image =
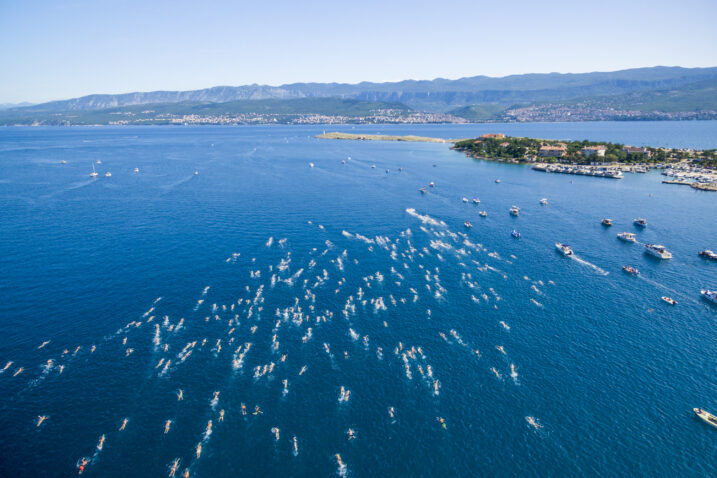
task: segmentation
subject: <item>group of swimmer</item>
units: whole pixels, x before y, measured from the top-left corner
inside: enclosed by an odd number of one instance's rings
[[[245,296],[231,303],[210,304],[209,287],[204,288],[192,311],[193,315],[202,314],[204,320],[178,318],[160,317],[155,307],[160,298],[137,320],[132,321],[111,337],[119,337],[127,360],[135,360],[131,353],[144,348],[132,331],[150,328],[153,350],[150,367],[158,379],[168,380],[192,356],[210,352],[215,359],[231,354],[232,374],[242,375],[246,355],[271,326],[269,352],[274,358],[254,368],[253,380],[272,379],[276,373],[306,381],[305,373],[310,377],[309,365],[289,360],[285,343],[297,343],[301,346],[309,346],[323,325],[335,320],[333,311],[319,306],[322,290],[332,297],[344,292],[347,298],[338,316],[347,322],[348,336],[355,345],[355,351],[337,350],[327,342],[322,343],[323,350],[334,368],[339,366],[335,360],[348,361],[355,357],[368,357],[364,351],[371,351],[377,361],[384,360],[383,349],[373,337],[361,332],[360,309],[379,317],[388,311],[426,300],[439,304],[437,308],[424,307],[426,320],[440,320],[440,305],[451,292],[443,283],[439,266],[429,267],[423,262],[434,256],[441,264],[452,255],[466,271],[473,265],[478,272],[507,277],[505,272],[471,258],[488,251],[481,245],[472,243],[464,233],[450,231],[443,222],[416,213],[412,215],[423,224],[418,227],[431,238],[430,244],[421,248],[410,230],[403,231],[396,239],[380,236],[372,238],[344,231],[344,236],[365,246],[373,254],[383,249],[394,264],[385,273],[374,270],[360,278],[358,286],[352,292],[343,273],[331,286],[332,274],[318,265],[325,256],[341,274],[352,264],[359,265],[358,259],[351,259],[345,249],[341,253],[330,240],[325,240],[323,249],[312,248],[310,262],[292,273],[292,253],[287,251],[277,264],[261,267],[251,258],[252,269],[244,290]],[[410,385],[414,373],[427,385],[432,395],[438,395],[441,385],[421,346],[404,346],[402,341],[392,348]],[[276,322],[263,327],[265,294],[275,287],[283,293],[298,285],[301,291],[286,308],[276,308]],[[461,274],[461,283],[472,290],[471,299],[476,304],[490,304],[495,311],[501,299],[493,288],[483,289],[468,271]],[[483,358],[480,350],[471,345],[453,328],[439,333],[444,342],[463,347],[476,358]],[[179,331],[188,328],[206,334],[216,330],[216,326],[226,326],[221,337],[193,337],[184,345],[175,346]],[[212,417],[219,424],[225,420],[225,408],[217,411],[220,395],[217,389],[209,400]],[[201,440],[194,446],[193,455],[199,459],[212,431],[213,421],[209,420]],[[422,298],[418,286],[407,279],[414,272],[424,279],[428,299]],[[390,294],[378,295],[390,281],[401,290],[406,290],[405,296]],[[240,409],[242,417],[264,415],[260,405],[256,403],[250,413],[243,402]],[[340,385],[338,399],[339,404],[348,404],[352,393],[346,385]],[[286,239],[269,239],[264,246],[284,251],[288,244]],[[82,350],[96,351],[96,345],[65,349],[61,357],[77,355]],[[346,439],[351,442],[358,439],[358,431],[351,426],[346,429]],[[289,396],[289,378],[281,378],[281,396]],[[84,457],[77,462],[80,474],[94,459]],[[233,253],[227,261],[231,265],[244,263],[239,253]],[[181,460],[177,458],[170,466],[170,477],[178,473]],[[171,432],[174,418],[164,420],[163,435]],[[394,406],[387,406],[388,418],[395,423],[397,414]],[[530,415],[525,421],[536,430],[543,426]],[[290,439],[292,454],[299,452],[297,435]],[[280,441],[280,429],[274,426],[269,429],[276,442]],[[497,352],[506,359],[509,355],[503,345],[495,345]],[[505,334],[512,330],[505,320],[497,322]],[[37,428],[49,419],[49,415],[38,415],[36,423]],[[44,340],[36,349],[41,350],[52,348],[50,340]],[[126,430],[130,418],[123,418],[117,431]],[[176,401],[184,401],[184,389],[177,388]],[[448,430],[446,418],[436,417],[440,427]],[[510,362],[510,377],[517,378],[516,366]],[[383,328],[391,328],[394,324],[384,315]],[[489,369],[500,380],[503,376],[495,366]],[[103,434],[96,448],[100,452],[106,439]],[[488,253],[494,261],[504,260],[496,253]],[[10,369],[14,362],[8,361],[0,373]],[[20,375],[25,368],[18,367],[12,376]],[[340,454],[335,454],[339,465],[344,466]],[[56,366],[55,362],[48,360],[46,368]],[[300,331],[294,338],[292,330]]]

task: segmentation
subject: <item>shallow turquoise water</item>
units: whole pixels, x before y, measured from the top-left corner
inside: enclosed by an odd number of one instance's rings
[[[0,292],[0,366],[14,362],[2,375],[0,473],[15,476],[69,476],[82,456],[89,459],[85,476],[164,476],[179,457],[178,477],[188,468],[191,476],[277,475],[426,476],[525,475],[714,476],[717,433],[692,416],[692,406],[717,411],[717,344],[714,333],[717,309],[699,299],[699,288],[717,287],[717,265],[698,258],[698,249],[717,249],[716,194],[663,184],[657,172],[617,180],[537,173],[525,167],[470,160],[440,144],[319,141],[313,135],[334,130],[465,137],[491,131],[557,138],[607,140],[676,147],[716,147],[717,122],[480,125],[458,126],[15,128],[0,130]],[[641,244],[623,244],[614,235],[623,230],[637,233],[640,241],[665,243],[675,259],[661,262],[644,255]],[[564,259],[552,247],[556,240],[571,243],[579,260]],[[234,361],[238,345],[252,343],[240,367]],[[648,218],[648,229],[637,232],[630,222],[639,215]],[[629,277],[620,271],[624,263],[639,267],[642,277]],[[273,363],[273,371],[255,378],[255,368]],[[659,301],[664,294],[681,302],[674,308]],[[90,180],[91,162],[98,160],[99,179]],[[512,204],[522,207],[519,219],[507,215]],[[351,391],[348,402],[339,402],[341,385]],[[431,180],[437,184],[424,196],[417,191]],[[462,197],[480,197],[480,206],[462,203]],[[616,225],[606,230],[598,221],[610,216]],[[514,227],[523,234],[519,241],[509,237]],[[95,448],[102,434],[107,438],[101,451]],[[203,438],[209,419],[213,424],[211,435]],[[50,416],[37,428],[37,415]],[[264,414],[250,414],[257,404]]]

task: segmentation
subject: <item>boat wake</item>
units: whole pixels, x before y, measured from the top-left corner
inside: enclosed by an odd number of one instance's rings
[[[580,258],[573,254],[574,255],[567,256],[574,260],[580,263],[581,264],[591,268],[597,273],[601,275],[605,276],[609,275],[609,272],[603,269],[598,266]]]

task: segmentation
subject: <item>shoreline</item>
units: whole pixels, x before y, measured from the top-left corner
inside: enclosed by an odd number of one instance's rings
[[[401,136],[393,135],[365,134],[358,134],[333,132],[331,133],[325,133],[315,136],[315,138],[320,139],[356,140],[361,141],[389,141],[412,142],[422,142],[439,143],[454,144],[461,139],[448,139],[410,135]]]

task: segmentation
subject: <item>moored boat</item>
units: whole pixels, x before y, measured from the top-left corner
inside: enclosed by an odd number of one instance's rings
[[[514,206],[511,207],[509,211],[511,215],[515,216],[519,216],[520,212],[520,208],[514,205]]]
[[[547,205],[548,203],[548,202],[547,198],[543,198],[540,200],[540,204],[543,205]]]
[[[521,234],[517,231],[515,229],[511,232],[511,236],[515,238],[520,238],[521,236]]]
[[[499,183],[502,181],[499,179],[495,179],[495,183]]]
[[[693,410],[696,415],[701,419],[712,426],[717,427],[717,416],[714,415],[700,408],[694,408]]]
[[[464,224],[465,227],[468,228],[472,228],[472,224],[468,221],[465,221]]]
[[[434,187],[435,185],[435,183],[433,182],[429,182],[428,186],[430,187]]]
[[[480,211],[479,214],[482,217],[487,217],[487,211],[483,210],[484,211]]]
[[[564,255],[569,256],[574,254],[573,250],[569,247],[569,245],[558,242],[556,242],[555,245],[556,249]]]
[[[636,238],[635,234],[626,232],[622,232],[617,234],[618,239],[619,239],[626,242],[636,242]]]
[[[476,197],[475,196],[472,200],[474,204],[480,204],[480,199]]]
[[[464,203],[468,203],[469,202],[468,198],[464,197],[463,196],[462,200]]]
[[[663,259],[672,259],[672,254],[668,251],[666,249],[663,245],[653,244],[646,244],[645,247],[646,252],[658,258]]]
[[[603,218],[601,222],[602,225],[608,227],[613,225],[611,219],[607,218]]]
[[[647,226],[647,222],[646,219],[642,218],[637,218],[633,220],[633,222],[634,224],[639,227],[643,227],[643,228]]]
[[[639,270],[636,268],[629,266],[624,265],[622,268],[623,271],[632,275],[639,275]]]
[[[717,253],[713,252],[712,250],[706,249],[707,250],[700,251],[698,254],[699,256],[704,257],[708,259],[715,260],[717,260]]]
[[[423,187],[418,190],[423,194],[426,194],[427,190]]]
[[[661,299],[665,302],[671,305],[677,305],[677,301],[671,298],[672,297],[662,296]]]
[[[706,289],[700,291],[703,298],[713,303],[717,304],[717,290],[715,290]]]

